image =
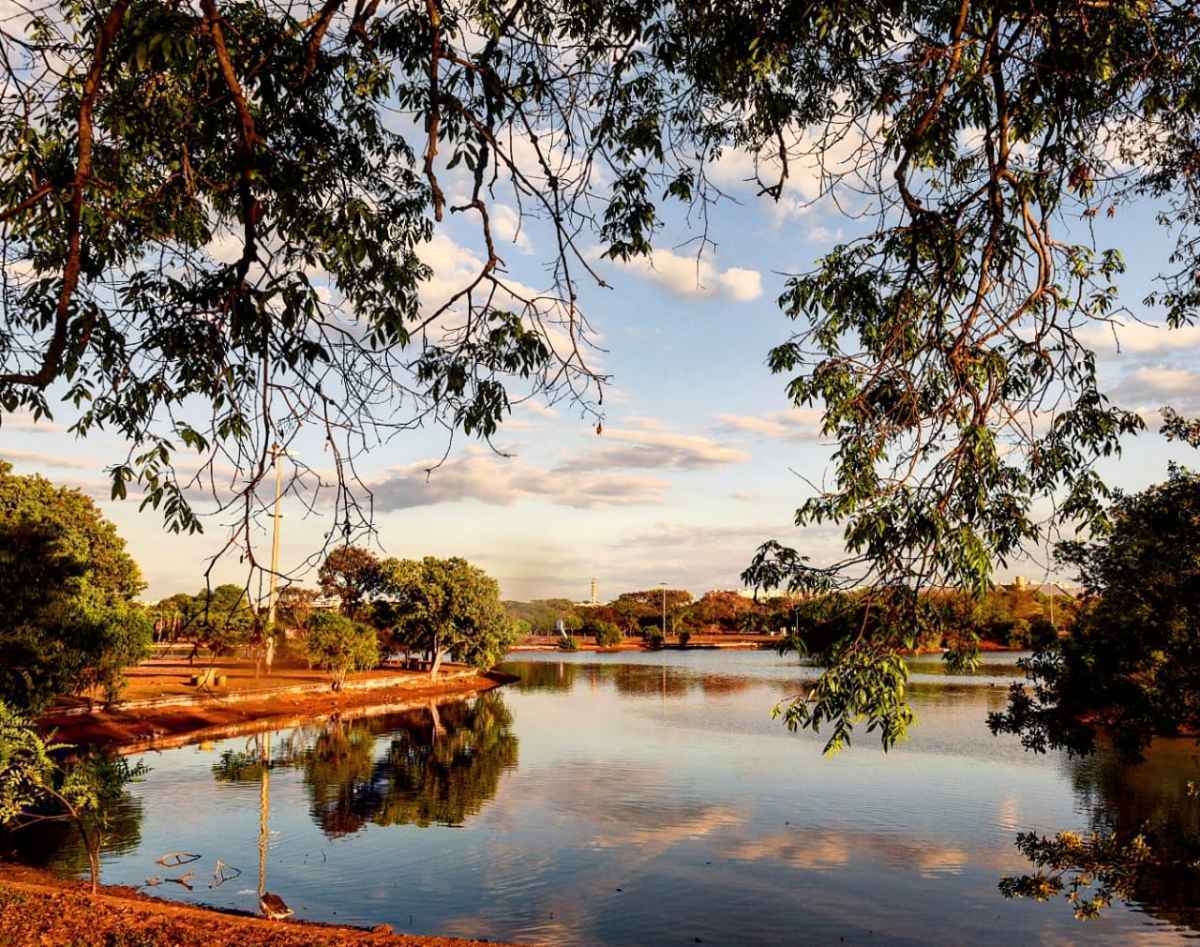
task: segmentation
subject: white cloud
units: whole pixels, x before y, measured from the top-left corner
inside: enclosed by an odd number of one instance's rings
[[[781,439],[799,441],[815,441],[821,438],[822,411],[815,408],[805,408],[776,412],[761,416],[729,414],[719,414],[717,419],[722,429],[760,435],[773,439]]]
[[[95,461],[75,456],[66,456],[30,451],[6,449],[0,450],[0,458],[14,463],[35,465],[40,468],[50,468],[84,470],[96,470],[104,465]]]
[[[870,120],[866,128],[852,122],[845,122],[835,133],[817,138],[805,129],[793,127],[784,131],[787,148],[787,165],[785,178],[776,140],[757,152],[729,147],[705,169],[709,179],[719,187],[754,191],[759,201],[767,201],[771,224],[777,227],[811,213],[838,185],[842,176],[848,176],[852,183],[856,178],[856,168],[874,157],[863,153],[869,142],[877,137],[883,120],[877,117]],[[758,193],[764,185],[770,186],[783,183],[778,199]],[[842,201],[852,200],[847,192],[841,195]]]
[[[620,429],[606,429],[600,437],[605,443],[603,447],[580,454],[564,463],[562,469],[576,471],[585,471],[605,469],[661,469],[696,470],[741,463],[750,459],[748,454],[739,449],[726,446],[704,436],[679,434],[652,427],[650,419],[636,419],[642,422],[639,427]]]
[[[0,433],[28,433],[39,434],[65,431],[64,426],[45,418],[35,420],[31,413],[22,411],[6,414],[0,411]]]
[[[761,273],[756,270],[737,267],[720,270],[706,257],[684,256],[665,249],[654,250],[649,258],[639,257],[617,264],[650,280],[677,296],[707,298],[719,296],[737,302],[748,302],[758,298],[763,292]]]
[[[533,414],[546,418],[554,418],[558,417],[558,413],[556,409],[539,401],[530,398],[521,402],[520,407]]]
[[[1156,412],[1166,404],[1181,410],[1190,411],[1200,407],[1200,373],[1189,369],[1160,365],[1139,368],[1125,375],[1112,391],[1113,400],[1125,407],[1148,412]]]
[[[583,473],[561,467],[549,470],[529,465],[515,458],[505,458],[471,450],[462,457],[451,459],[427,475],[426,471],[434,462],[425,462],[390,469],[381,479],[369,484],[377,511],[385,512],[472,499],[489,505],[508,506],[523,500],[541,500],[563,506],[586,509],[635,504],[657,504],[663,501],[668,483],[657,478],[606,473]]]
[[[502,284],[490,298],[491,305],[523,314],[526,325],[536,330],[561,361],[577,360],[576,349],[585,350],[589,369],[596,371],[602,368],[603,354],[594,347],[602,341],[600,333],[593,330],[587,333],[588,346],[572,339],[566,316],[549,295],[509,277],[503,273],[496,273]],[[432,277],[421,285],[419,293],[423,315],[430,316],[477,280],[484,266],[484,260],[479,254],[439,232],[417,252],[420,257],[432,270]],[[432,341],[440,342],[461,329],[464,323],[465,300],[459,299],[426,331]],[[493,286],[485,280],[474,290],[473,301],[478,306],[488,301]],[[524,300],[531,300],[539,312],[536,319],[527,309]],[[581,333],[578,321],[574,332]]]
[[[503,203],[494,203],[489,210],[489,215],[497,235],[503,240],[510,242],[523,252],[532,252],[532,247],[527,230],[515,208]]]
[[[1172,329],[1164,325],[1133,322],[1125,325],[1092,325],[1079,329],[1075,334],[1080,342],[1103,352],[1119,351],[1130,354],[1152,354],[1200,347],[1200,325]]]

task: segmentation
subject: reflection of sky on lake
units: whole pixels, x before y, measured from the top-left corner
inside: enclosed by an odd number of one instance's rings
[[[443,933],[550,943],[691,944],[808,943],[901,943],[1168,942],[1179,936],[1167,924],[1119,904],[1089,926],[1073,920],[1064,903],[1005,902],[996,891],[999,875],[1027,868],[1013,844],[1016,831],[1083,828],[1098,801],[1080,789],[1078,763],[1026,754],[1014,740],[992,738],[985,725],[986,711],[1001,707],[1016,670],[1010,655],[990,657],[979,677],[945,675],[935,658],[914,662],[912,696],[920,721],[910,740],[884,756],[872,734],[860,734],[852,751],[822,759],[820,738],[788,734],[767,712],[809,672],[770,652],[696,652],[610,655],[523,655],[509,665],[524,681],[499,693],[505,758],[478,760],[496,746],[493,722],[468,734],[462,717],[443,710],[442,748],[457,738],[458,755],[445,765],[411,760],[434,736],[427,712],[370,722],[375,771],[334,754],[320,777],[328,782],[344,770],[343,804],[360,816],[349,834],[322,833],[312,816],[314,734],[296,733],[290,762],[281,758],[286,733],[273,739],[279,763],[271,772],[271,840],[266,885],[307,918],[362,924],[391,923],[398,932]],[[202,852],[194,893],[169,884],[155,890],[167,896],[253,910],[259,788],[257,781],[217,783],[211,769],[223,750],[247,748],[246,739],[149,755],[152,774],[138,790],[144,812],[139,845],[105,860],[106,881],[132,884],[164,871],[153,860],[168,849]],[[392,800],[395,793],[440,793],[423,811],[453,811],[472,792],[460,826],[387,824],[380,811],[409,813],[412,799]],[[243,878],[215,890],[204,887],[216,857],[244,869]],[[384,762],[395,747],[407,762],[402,779]],[[450,778],[469,766],[469,780]]]

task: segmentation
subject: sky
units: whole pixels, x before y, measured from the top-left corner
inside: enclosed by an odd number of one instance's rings
[[[775,304],[788,274],[803,271],[847,233],[848,222],[827,203],[804,207],[815,182],[796,172],[780,203],[756,197],[739,162],[729,161],[715,172],[731,199],[713,209],[708,226],[717,246],[696,266],[695,228],[682,219],[670,221],[651,262],[625,265],[596,262],[610,289],[584,285],[580,301],[597,335],[597,367],[611,376],[600,435],[594,418],[565,403],[524,402],[494,440],[507,456],[460,437],[443,465],[427,477],[423,471],[447,446],[441,430],[411,431],[375,449],[359,469],[374,491],[379,554],[404,557],[462,555],[498,578],[505,598],[587,597],[594,577],[602,600],[662,582],[698,593],[714,588],[734,588],[759,543],[771,537],[787,542],[819,562],[835,560],[842,548],[838,528],[799,530],[791,526],[794,510],[826,476],[832,447],[818,437],[819,413],[792,407],[785,396],[786,376],[773,376],[764,364],[769,349],[787,339],[794,326]],[[225,539],[220,523],[210,521],[202,537],[166,535],[154,511],[138,512],[136,500],[110,502],[104,468],[124,456],[122,444],[98,435],[81,442],[65,432],[74,414],[63,404],[50,424],[12,415],[0,427],[0,455],[22,472],[85,488],[124,535],[148,582],[147,600],[202,587],[206,561]],[[1185,411],[1200,411],[1200,327],[1172,331],[1132,322],[1120,332],[1120,353],[1106,327],[1088,337],[1100,353],[1101,378],[1121,404],[1151,413],[1167,402]],[[1139,317],[1155,320],[1138,305],[1171,247],[1153,224],[1148,209],[1134,208],[1106,226],[1125,250],[1130,269],[1122,283],[1124,299]],[[1124,455],[1101,468],[1112,483],[1135,490],[1163,478],[1169,458],[1194,463],[1194,453],[1148,433],[1129,440]],[[421,254],[436,271],[426,299],[462,284],[479,260],[474,229],[453,219]],[[529,286],[543,287],[550,234],[535,221],[514,232],[512,214],[501,211],[502,254],[512,277]],[[285,501],[281,567],[290,572],[321,546],[332,523]],[[244,569],[233,556],[216,566],[214,579],[243,581]],[[999,574],[1045,578],[1044,565],[1014,562]],[[303,462],[323,467],[319,438],[302,441]],[[263,529],[256,538],[260,557],[269,558],[270,537]]]

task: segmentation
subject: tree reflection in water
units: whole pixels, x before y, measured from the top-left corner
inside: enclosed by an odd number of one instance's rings
[[[521,691],[569,692],[577,686],[595,687],[602,683],[610,685],[623,696],[672,698],[683,697],[698,689],[708,696],[734,694],[754,687],[775,686],[775,682],[754,680],[743,675],[697,671],[690,668],[664,665],[538,661],[521,664],[518,681],[514,686]],[[794,687],[791,681],[782,681],[778,686],[790,693]]]
[[[81,842],[78,830],[71,822],[47,821],[15,831],[0,831],[0,860],[10,860],[35,867],[52,869],[56,872],[74,877],[85,875],[89,867],[87,851]],[[120,803],[111,810],[110,820],[104,831],[101,849],[101,857],[125,854],[134,850],[140,845],[143,808],[140,798],[126,792]]]
[[[1102,750],[1088,757],[1069,759],[1066,764],[1080,805],[1090,814],[1087,834],[1064,832],[1048,839],[1025,833],[1017,844],[1034,865],[1034,872],[1001,881],[1001,889],[1008,897],[1032,897],[1044,901],[1063,895],[1081,920],[1097,916],[1112,898],[1121,898],[1160,920],[1200,931],[1200,751],[1191,740],[1162,740],[1151,747],[1140,764],[1125,763],[1115,752]]]
[[[488,692],[469,701],[440,705],[431,702],[426,710],[348,721],[334,719],[318,730],[307,728],[293,731],[265,765],[254,752],[226,751],[213,769],[218,780],[259,781],[262,767],[293,767],[300,772],[308,794],[311,817],[329,838],[353,834],[369,823],[380,825],[459,825],[480,811],[496,792],[502,772],[516,767],[518,740],[512,730],[512,719],[500,693]],[[390,738],[379,754],[380,737]]]

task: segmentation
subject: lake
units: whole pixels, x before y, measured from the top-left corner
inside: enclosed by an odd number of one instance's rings
[[[987,656],[978,675],[949,675],[938,658],[914,659],[911,694],[919,721],[909,740],[884,755],[873,735],[862,733],[851,750],[824,759],[819,738],[788,733],[768,712],[813,672],[771,652],[694,650],[651,653],[515,655],[503,668],[521,676],[521,683],[436,709],[282,731],[165,751],[144,758],[151,771],[120,816],[102,866],[104,882],[136,885],[193,871],[193,891],[168,881],[150,890],[159,896],[254,911],[261,863],[265,888],[282,896],[300,918],[369,925],[387,922],[398,932],[454,934],[519,942],[607,944],[966,943],[1173,943],[1200,931],[1200,892],[1191,884],[1157,883],[1140,904],[1115,903],[1098,921],[1078,922],[1061,896],[1044,903],[1004,900],[996,887],[1001,876],[1030,870],[1014,843],[1017,832],[1135,826],[1147,819],[1166,819],[1197,832],[1196,801],[1186,798],[1185,782],[1200,777],[1200,758],[1192,742],[1162,743],[1140,767],[1122,766],[1104,752],[1083,761],[1027,754],[1015,739],[991,737],[984,722],[1017,674],[1014,655]],[[81,874],[86,865],[69,832],[25,841],[32,859]],[[163,853],[183,850],[203,856],[190,866],[166,869],[154,862]],[[211,888],[217,858],[242,874]]]

